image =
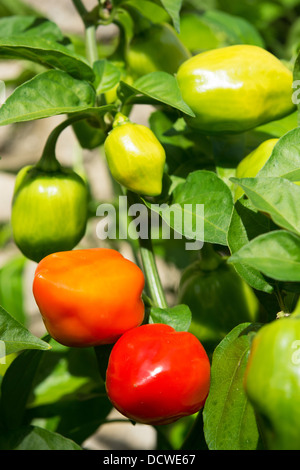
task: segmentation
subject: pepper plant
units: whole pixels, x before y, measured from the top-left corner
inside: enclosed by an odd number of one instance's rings
[[[21,2],[1,1],[0,6],[0,60],[18,60],[24,69],[16,81],[6,84],[13,89],[0,108],[0,126],[20,126],[24,123],[60,116],[63,121],[50,132],[40,158],[17,173],[10,224],[1,227],[0,239],[3,249],[12,241],[19,254],[0,270],[0,450],[82,450],[87,439],[103,426],[109,426],[109,414],[115,406],[128,424],[143,423],[156,429],[158,450],[300,450],[299,399],[299,370],[300,216],[300,132],[298,126],[298,93],[300,74],[298,21],[299,1],[276,0],[273,10],[269,3],[256,1],[250,10],[246,2],[155,0],[97,0],[90,10],[83,0],[68,0],[82,20],[82,36],[67,35],[57,24]],[[65,169],[56,153],[57,141],[68,127],[72,128],[80,149],[87,152],[97,149],[104,155],[115,193],[112,203],[117,222],[105,248],[85,235],[99,215],[84,164]],[[48,333],[41,338],[32,333],[23,307],[21,282],[27,258],[37,264],[33,292]],[[124,220],[120,200],[125,196],[130,207],[137,207],[146,217],[133,220],[134,210],[125,215],[126,226],[133,221],[140,230],[130,231],[128,240],[136,262],[125,260],[118,251]],[[177,291],[168,296],[157,265],[157,257],[176,266],[181,278]],[[98,31],[113,24],[118,32],[109,47],[99,38]],[[134,121],[134,111],[148,105],[152,109],[146,126]],[[161,225],[156,233],[150,228],[156,215]],[[169,237],[163,237],[163,225],[169,229]]]

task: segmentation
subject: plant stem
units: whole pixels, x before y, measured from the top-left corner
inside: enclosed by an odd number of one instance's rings
[[[86,43],[86,52],[88,61],[92,65],[98,58],[97,44],[96,35],[96,26],[94,22],[89,17],[89,13],[85,7],[81,0],[72,0],[74,5],[82,20],[84,24],[85,29]]]
[[[85,18],[87,14],[87,11],[81,0],[72,0],[73,3],[75,7],[82,19],[85,24]]]
[[[280,308],[282,312],[287,313],[286,307],[283,300],[280,289],[279,290],[278,284],[276,284],[275,289],[275,294]]]
[[[67,127],[73,123],[77,121],[91,117],[91,114],[87,113],[83,113],[81,114],[77,114],[67,119],[57,126],[50,134],[47,140],[44,148],[43,153],[36,167],[44,171],[58,171],[61,167],[59,163],[56,158],[55,151],[57,141],[62,131]]]
[[[140,239],[140,252],[144,269],[147,282],[151,297],[154,305],[160,308],[167,308],[168,306],[164,293],[157,267],[153,251],[151,239],[149,238],[148,240]]]
[[[147,238],[139,238],[140,253],[144,271],[149,291],[153,306],[161,308],[167,308],[168,306],[165,296],[160,277],[158,271],[152,245],[150,221],[148,219],[148,234]],[[143,204],[142,200],[134,193],[130,191],[127,191],[128,204]]]
[[[98,60],[97,40],[96,39],[96,29],[95,25],[87,25],[86,28],[86,47],[87,59],[92,66],[94,62]]]

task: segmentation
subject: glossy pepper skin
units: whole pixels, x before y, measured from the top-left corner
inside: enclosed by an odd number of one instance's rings
[[[124,334],[113,347],[109,360],[106,377],[106,387],[108,396],[112,403],[123,415],[136,422],[155,425],[159,425],[171,423],[184,416],[190,415],[200,410],[203,406],[209,391],[210,379],[210,362],[203,347],[197,338],[188,332],[176,332],[171,326],[160,324],[146,324]]]
[[[114,127],[106,139],[104,146],[105,153],[110,171],[114,179],[126,188],[138,194],[142,194],[148,196],[158,196],[162,191],[162,184],[163,174],[166,156],[164,148],[150,129],[143,125],[133,123],[123,116],[119,114],[115,121]]]
[[[195,262],[184,270],[182,275],[178,292],[178,303],[188,305],[192,314],[192,321],[189,331],[198,337],[208,353],[212,352],[217,345],[232,328],[241,323],[249,321],[252,322],[256,320],[259,312],[259,303],[253,291],[237,273],[232,266],[226,263],[226,259],[222,259],[218,254],[206,249],[206,253],[201,260]]]
[[[188,117],[187,121],[190,126],[208,134],[229,133],[241,133],[266,123],[283,117],[293,112],[295,107],[292,101],[292,90],[293,73],[286,67],[273,55],[261,47],[250,45],[235,45],[203,52],[188,60],[179,67],[177,74],[177,80],[184,100],[194,112],[196,117]]]
[[[300,356],[299,352],[300,328],[300,316],[294,314],[289,317],[279,318],[261,328],[253,339],[244,379],[244,384],[246,393],[255,410],[263,440],[268,450],[300,450]]]
[[[78,174],[71,170],[61,167],[53,171],[44,171],[35,166],[26,166],[17,174],[12,205],[12,216],[11,220],[14,239],[16,244],[24,255],[37,263],[44,257],[51,253],[58,251],[69,250],[75,247],[85,234],[88,212],[88,189],[86,184]]]
[[[135,37],[130,44],[126,56],[126,60],[131,74],[136,78],[155,71],[163,71],[172,74],[176,73],[179,66],[186,60],[191,57],[190,53],[177,36],[173,28],[167,23],[153,25]]]
[[[237,167],[236,172],[236,178],[247,178],[256,177],[259,172],[263,167],[270,157],[274,148],[277,143],[279,139],[269,139],[263,142],[240,162]],[[239,199],[244,193],[243,189],[241,187],[237,187],[235,191],[235,200]]]
[[[144,276],[139,267],[115,250],[102,248],[82,249],[51,254],[45,258],[38,264],[33,281],[33,293],[47,330],[54,339],[64,345],[74,347],[86,347],[114,343],[124,332],[141,324],[144,317],[144,306],[141,296],[144,286]]]

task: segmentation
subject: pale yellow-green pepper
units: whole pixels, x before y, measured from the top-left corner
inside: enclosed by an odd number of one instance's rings
[[[289,114],[295,110],[295,106],[292,101],[293,87],[292,89],[293,73],[273,55],[261,47],[250,45],[235,45],[203,52],[189,59],[179,67],[177,74],[177,80],[184,100],[195,113],[195,117],[187,117],[187,121],[190,126],[208,134],[229,133],[241,133],[271,121],[279,119]]]
[[[105,153],[110,171],[114,179],[120,184],[133,192],[147,196],[158,196],[162,191],[162,184],[163,174],[166,157],[164,148],[151,130],[145,126],[131,122],[124,116],[120,114],[115,118],[114,127],[106,139],[104,146]]]

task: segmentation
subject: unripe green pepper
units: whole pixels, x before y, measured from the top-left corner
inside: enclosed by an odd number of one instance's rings
[[[295,312],[287,317],[283,316],[263,326],[254,337],[252,344],[244,378],[244,385],[247,397],[254,407],[264,443],[268,450],[300,450],[300,320],[299,305]]]
[[[164,71],[171,74],[176,73],[179,66],[186,60],[191,57],[190,53],[177,36],[173,28],[166,22],[161,24],[155,24],[138,35],[133,38],[127,50],[126,59],[130,72],[136,78],[155,71]]]
[[[227,264],[226,259],[215,253],[210,245],[205,245],[201,251],[203,257],[184,270],[180,283],[178,293],[178,303],[188,305],[192,314],[192,321],[189,331],[198,337],[198,338],[210,353],[230,330],[238,324],[249,321],[251,322],[256,320],[259,312],[259,303],[251,287],[239,276],[231,265]]]
[[[61,167],[57,161],[57,166],[54,165],[52,169],[45,169],[39,164],[24,167],[18,174],[16,179],[12,205],[12,215],[11,219],[14,241],[24,255],[31,260],[38,262],[48,254],[59,251],[71,250],[75,247],[84,235],[86,228],[88,205],[88,189],[82,178],[72,170]]]
[[[138,194],[142,194],[148,196],[156,196],[162,193],[162,180],[166,155],[163,147],[154,134],[148,127],[130,122],[128,118],[119,113],[114,122],[114,127],[106,139],[104,146],[105,153],[110,171],[114,179],[126,188]]]
[[[256,177],[259,172],[263,167],[271,155],[274,148],[279,139],[268,139],[262,143],[241,161],[237,167],[236,172],[236,178],[247,178]],[[235,200],[239,199],[244,193],[243,189],[237,186],[235,193]]]
[[[229,133],[239,133],[244,132],[271,121],[279,119],[291,113],[296,109],[292,101],[292,93],[293,73],[272,54],[260,47],[251,45],[234,45],[201,53],[189,59],[178,68],[177,79],[184,100],[194,112],[195,117],[187,117],[187,121],[190,126],[208,134]]]

